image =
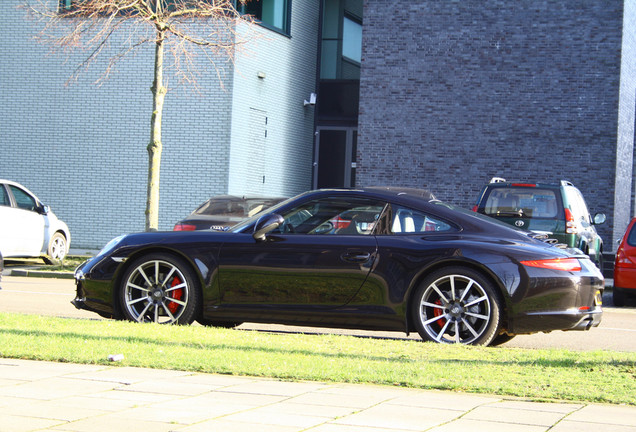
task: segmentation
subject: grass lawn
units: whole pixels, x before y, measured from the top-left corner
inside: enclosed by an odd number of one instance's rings
[[[105,364],[279,378],[285,380],[308,380],[375,384],[515,396],[538,400],[563,400],[636,405],[636,354],[609,351],[579,352],[564,350],[529,350],[513,348],[492,348],[440,345],[410,340],[387,340],[334,335],[275,334],[196,326],[165,326],[118,321],[84,320],[2,313],[0,317],[0,357],[94,364]],[[124,361],[109,364],[109,354],[124,354]]]

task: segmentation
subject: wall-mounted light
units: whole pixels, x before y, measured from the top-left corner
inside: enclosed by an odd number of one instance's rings
[[[315,105],[317,96],[316,93],[311,93],[309,99],[310,100],[304,100],[304,106],[311,105]]]
[[[257,73],[257,77],[260,79],[265,79],[266,77],[266,73],[261,71],[258,71]]]

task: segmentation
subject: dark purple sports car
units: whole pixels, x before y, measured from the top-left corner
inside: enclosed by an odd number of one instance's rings
[[[601,295],[605,284],[601,273],[585,254],[575,249],[563,249],[534,238],[532,233],[521,231],[489,218],[439,201],[426,191],[395,188],[368,188],[356,190],[322,190],[308,192],[282,202],[224,232],[205,231],[140,233],[121,236],[111,241],[98,255],[76,269],[77,294],[74,305],[107,316],[145,322],[190,324],[195,320],[207,325],[233,326],[243,322],[256,322],[410,332],[417,331],[425,341],[489,345],[501,344],[517,334],[563,330],[587,330],[599,324],[602,316]]]

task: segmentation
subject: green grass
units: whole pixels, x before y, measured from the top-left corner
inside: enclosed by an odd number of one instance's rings
[[[94,364],[107,364],[239,375],[271,377],[286,380],[308,380],[375,384],[515,396],[536,400],[559,400],[636,405],[636,353],[611,352],[607,351],[575,352],[564,350],[535,350],[437,345],[411,340],[386,340],[337,335],[274,334],[264,332],[232,330],[197,326],[165,326],[115,321],[82,320],[14,314],[0,314],[0,357]],[[108,363],[109,354],[124,354],[124,361],[117,363]]]

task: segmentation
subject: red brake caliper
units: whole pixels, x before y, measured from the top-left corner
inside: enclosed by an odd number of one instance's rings
[[[439,308],[435,308],[433,311],[433,315],[436,317],[440,317],[440,316],[444,315],[443,310]],[[435,322],[439,325],[440,329],[443,328],[446,322],[446,319],[442,318],[441,318]],[[441,306],[442,304],[441,299],[439,299],[434,303]]]
[[[181,299],[183,295],[183,290],[181,288],[171,291],[170,297],[177,300],[181,300]],[[180,305],[174,302],[170,302],[169,304],[168,302],[168,308],[173,315],[177,310],[179,306]],[[178,285],[181,284],[181,280],[177,277],[175,276],[172,281],[170,286],[173,287]]]

